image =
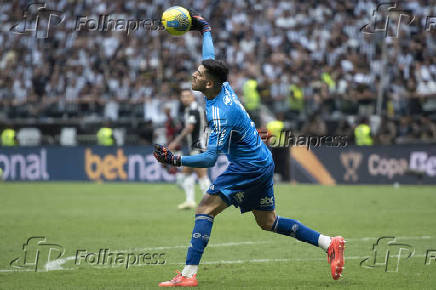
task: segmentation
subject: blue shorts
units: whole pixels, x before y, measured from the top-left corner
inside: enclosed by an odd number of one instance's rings
[[[275,202],[273,188],[274,163],[264,168],[253,168],[253,170],[242,169],[231,162],[225,172],[218,176],[206,193],[213,195],[220,195],[225,202],[229,205],[233,205],[240,208],[241,213],[243,213],[254,210],[262,210],[269,211],[275,209]]]

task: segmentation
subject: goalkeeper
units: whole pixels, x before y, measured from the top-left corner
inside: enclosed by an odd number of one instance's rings
[[[215,59],[214,49],[211,34],[211,28],[206,20],[191,11],[192,21],[191,30],[200,31],[203,37],[202,54],[204,59],[192,75],[192,89],[202,92],[205,96],[207,123],[211,131],[206,152],[191,156],[176,156],[167,148],[160,145],[155,145],[154,155],[159,162],[176,166],[184,166],[198,168],[213,167],[219,153],[226,153],[229,165],[225,172],[218,176],[202,199],[195,212],[195,223],[191,238],[191,246],[188,248],[185,267],[172,280],[160,283],[160,287],[173,287],[177,286],[188,287],[198,286],[198,282],[196,277],[200,260],[209,240],[215,216],[231,205],[240,208],[241,213],[252,212],[257,223],[261,229],[284,235],[293,237],[300,241],[308,243],[321,248],[326,251],[333,279],[338,279],[341,275],[344,264],[344,240],[341,236],[331,237],[323,235],[307,227],[297,220],[278,216],[275,211],[275,203],[273,191],[273,179],[274,165],[270,151],[261,140],[253,123],[228,82],[228,69],[224,63]]]

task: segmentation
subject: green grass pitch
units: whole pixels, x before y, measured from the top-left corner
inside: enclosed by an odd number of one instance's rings
[[[251,213],[241,215],[233,206],[216,217],[209,244],[203,256],[198,275],[199,289],[317,289],[324,288],[361,289],[434,289],[436,280],[436,187],[424,186],[336,186],[332,187],[277,185],[275,189],[277,211],[279,215],[294,218],[322,233],[333,235],[342,234],[346,239],[346,261],[343,280],[332,281],[325,254],[319,249],[291,238],[263,231],[258,228]],[[180,211],[175,208],[183,199],[183,193],[175,185],[151,184],[0,183],[0,289],[157,289],[158,282],[172,278],[175,269],[182,269],[193,225],[193,211]],[[63,247],[64,253],[60,260],[46,264],[49,245],[39,244],[38,273],[31,264],[23,268],[10,268],[10,261],[24,256],[23,244],[31,236],[44,236],[47,244],[56,244]],[[379,245],[377,253],[383,256],[389,249],[388,272],[381,258],[375,266],[369,262],[361,266],[362,259],[373,255],[372,245],[381,236],[396,236],[398,245]],[[90,255],[88,261],[80,260],[80,265],[76,264],[75,256],[78,250],[86,250],[86,254],[97,253],[101,249],[108,249],[114,255],[119,254],[119,260],[97,264]],[[132,252],[131,260],[143,261],[126,268],[126,256]],[[35,243],[28,251],[28,264],[36,256]],[[162,254],[162,260],[150,258],[153,253]],[[413,249],[413,256],[406,258]],[[197,190],[197,200],[201,196]]]

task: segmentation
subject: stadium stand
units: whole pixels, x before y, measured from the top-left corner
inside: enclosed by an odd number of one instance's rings
[[[399,37],[384,37],[374,33],[365,33],[359,29],[371,23],[376,1],[359,0],[355,1],[274,1],[254,0],[250,1],[178,1],[180,5],[200,10],[211,24],[218,57],[226,61],[230,66],[232,85],[242,100],[246,81],[255,80],[262,108],[256,126],[265,128],[269,119],[283,112],[288,127],[297,133],[318,127],[330,134],[347,134],[353,141],[353,130],[362,116],[369,116],[377,144],[399,144],[436,143],[436,43],[433,31],[427,31],[423,26],[428,15],[436,15],[436,1],[403,1],[401,8],[417,17],[413,23],[400,25]],[[37,37],[32,33],[16,34],[6,29],[0,31],[0,131],[10,122],[16,129],[34,127],[41,131],[44,137],[40,141],[44,144],[76,144],[74,133],[61,128],[76,128],[78,144],[91,144],[96,141],[94,136],[103,123],[110,119],[114,127],[124,129],[120,135],[124,144],[148,144],[163,136],[157,136],[165,124],[164,107],[169,107],[173,118],[177,119],[182,109],[177,98],[181,83],[189,85],[191,73],[200,60],[201,38],[191,32],[182,37],[172,37],[167,33],[158,29],[140,29],[127,35],[124,31],[77,31],[77,15],[85,15],[90,19],[105,15],[119,19],[157,19],[168,4],[161,0],[147,1],[120,0],[106,1],[60,1],[47,2],[48,8],[61,12],[65,20],[50,30],[47,38]],[[5,28],[19,23],[23,24],[23,13],[29,1],[14,1],[0,5],[1,22]]]

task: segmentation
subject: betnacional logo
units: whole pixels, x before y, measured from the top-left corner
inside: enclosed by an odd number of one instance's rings
[[[127,158],[124,154],[122,149],[118,149],[116,155],[109,154],[102,157],[98,155],[92,153],[91,149],[85,149],[85,169],[88,176],[91,180],[98,180],[102,179],[113,180],[117,179],[126,180],[127,178],[127,174],[123,166],[127,163]]]
[[[19,153],[8,155],[0,154],[0,168],[3,170],[2,179],[7,180],[49,180],[50,176],[47,169],[47,150],[42,148],[39,152],[25,153]]]
[[[126,155],[123,149],[119,148],[115,154],[110,154],[100,155],[94,152],[89,148],[85,148],[85,171],[88,178],[95,181],[102,180],[127,180],[132,181],[136,180],[147,181],[164,181],[173,182],[176,176],[171,174],[158,163],[152,154],[137,154]]]

